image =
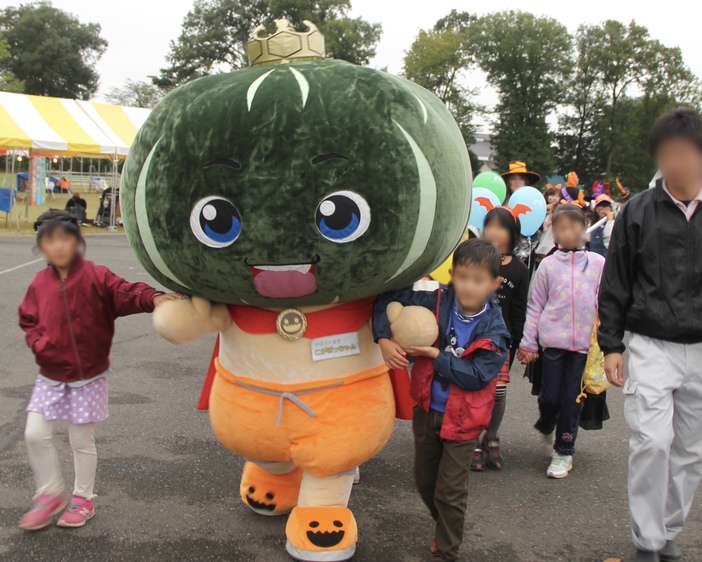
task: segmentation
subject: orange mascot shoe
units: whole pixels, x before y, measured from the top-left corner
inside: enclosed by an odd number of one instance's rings
[[[251,462],[246,462],[241,479],[240,490],[241,498],[254,512],[266,516],[273,516],[286,515],[296,506],[302,477],[302,470],[298,468],[287,474],[277,475],[271,474],[261,469],[255,464]]]
[[[355,555],[357,538],[357,524],[352,512],[346,507],[295,507],[291,513],[287,523],[286,530],[287,539],[286,550],[293,559],[300,561],[306,561],[343,562],[351,559]]]

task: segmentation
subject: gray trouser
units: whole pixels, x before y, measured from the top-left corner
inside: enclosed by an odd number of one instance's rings
[[[702,476],[702,343],[685,345],[658,340],[634,334],[629,343],[629,376],[624,387],[626,420],[631,430],[628,491],[633,540],[637,548],[656,552],[664,547],[666,540],[674,540],[680,532],[691,507],[694,495]]]

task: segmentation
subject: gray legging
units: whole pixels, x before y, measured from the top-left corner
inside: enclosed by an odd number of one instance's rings
[[[503,420],[506,408],[507,398],[507,385],[500,385],[496,387],[496,397],[491,419],[486,431],[486,439],[489,440],[497,438],[499,429]]]

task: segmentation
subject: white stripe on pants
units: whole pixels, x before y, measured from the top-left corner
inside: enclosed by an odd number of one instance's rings
[[[30,464],[33,471],[36,485],[35,498],[44,494],[59,495],[65,490],[61,469],[53,439],[53,432],[56,421],[46,421],[42,413],[35,412],[28,412],[25,433],[25,438]],[[94,487],[97,462],[97,457],[94,439],[94,423],[78,424],[68,423],[69,439],[73,453],[75,472],[74,495],[90,499],[94,497],[93,491]]]
[[[674,540],[680,532],[691,507],[694,495],[702,476],[702,343],[686,345],[658,340],[634,334],[629,343],[629,377],[624,386],[626,420],[631,430],[629,466],[629,500],[633,540],[637,548],[650,551],[660,551],[668,540]]]

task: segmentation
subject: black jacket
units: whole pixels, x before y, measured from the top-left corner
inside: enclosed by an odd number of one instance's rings
[[[702,204],[698,207],[689,222],[659,182],[656,187],[638,195],[625,205],[614,225],[599,294],[599,312],[601,323],[598,333],[599,344],[605,354],[621,352],[625,349],[623,338],[625,330],[653,338],[680,343],[702,343]]]

